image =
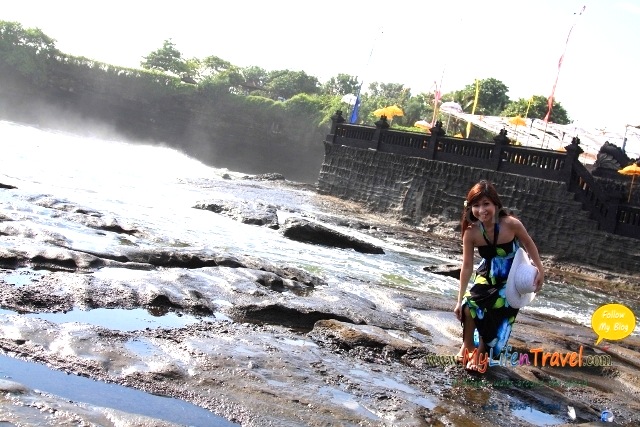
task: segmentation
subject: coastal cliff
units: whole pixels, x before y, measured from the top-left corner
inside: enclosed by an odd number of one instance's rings
[[[36,81],[0,59],[0,118],[64,131],[148,143],[167,145],[197,159],[210,166],[221,167],[252,174],[279,172],[289,179],[306,183],[315,183],[322,160],[322,139],[327,126],[317,125],[315,119],[304,112],[267,99],[235,96],[216,87],[200,87],[185,83],[174,77],[151,74],[136,70],[118,68],[94,62],[77,60],[73,63],[49,61],[44,81]]]

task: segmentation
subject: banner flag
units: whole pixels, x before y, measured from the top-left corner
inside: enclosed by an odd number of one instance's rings
[[[358,118],[358,115],[360,103],[360,91],[358,91],[358,95],[351,114],[349,122],[351,124],[355,124]]]
[[[480,81],[476,79],[476,87],[474,101],[471,114],[475,114],[475,110],[477,105],[479,95],[479,91]],[[466,138],[469,138],[470,133],[471,129],[471,123],[469,120],[467,123],[466,134]]]
[[[435,126],[436,121],[436,117],[439,109],[439,105],[441,97],[441,91],[436,81],[434,81],[434,105],[432,121],[431,122],[431,126]]]
[[[567,37],[562,55],[560,57],[558,64],[558,68],[555,81],[552,90],[551,94],[548,99],[548,110],[543,122],[548,123],[552,110],[555,92],[562,64],[569,40],[572,31],[576,24],[575,20],[569,31]],[[576,22],[578,17],[582,15],[587,6],[583,6],[581,10],[577,13]]]

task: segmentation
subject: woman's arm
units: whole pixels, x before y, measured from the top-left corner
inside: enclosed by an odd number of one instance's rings
[[[466,292],[467,286],[473,271],[473,256],[474,248],[472,230],[468,228],[463,237],[463,250],[462,265],[459,279],[460,281],[456,307],[454,308],[454,312],[459,320],[462,320],[461,306],[462,300]]]

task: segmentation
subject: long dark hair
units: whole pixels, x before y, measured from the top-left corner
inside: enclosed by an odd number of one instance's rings
[[[461,231],[462,237],[472,222],[476,222],[479,220],[472,214],[472,205],[478,201],[483,197],[486,197],[496,205],[496,212],[499,218],[510,215],[512,214],[504,208],[496,189],[492,183],[486,180],[481,180],[470,189],[465,200],[465,204],[462,215],[461,224]]]

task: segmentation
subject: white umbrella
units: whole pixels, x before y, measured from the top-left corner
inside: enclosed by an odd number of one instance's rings
[[[452,101],[447,101],[449,102],[445,102],[440,106],[440,110],[444,111],[445,112],[453,112],[462,113],[463,109],[460,104],[457,103]]]
[[[352,106],[355,105],[355,104],[357,100],[357,96],[353,94],[349,93],[349,94],[344,95],[341,100],[343,102],[348,104]]]

